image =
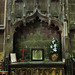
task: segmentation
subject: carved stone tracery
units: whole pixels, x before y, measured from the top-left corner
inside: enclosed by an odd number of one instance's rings
[[[54,68],[50,68],[52,69],[48,68],[39,68],[41,69],[37,68],[23,68],[25,69],[19,68],[12,68],[11,70],[11,74],[14,75],[66,75],[64,73],[64,69],[62,68],[56,68],[58,69]]]

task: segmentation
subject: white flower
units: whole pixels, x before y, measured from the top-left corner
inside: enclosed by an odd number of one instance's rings
[[[57,44],[54,44],[54,48],[56,48]]]
[[[55,48],[52,50],[55,52],[57,52],[57,49]]]
[[[50,47],[51,48],[53,48],[52,44]]]
[[[52,43],[54,44],[55,40],[53,37]]]
[[[52,42],[54,45],[54,40]]]

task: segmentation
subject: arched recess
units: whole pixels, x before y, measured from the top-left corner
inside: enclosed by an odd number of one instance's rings
[[[36,13],[35,13],[30,16],[26,18],[26,26],[23,22],[23,20],[18,21],[12,25],[12,39],[13,43],[12,44],[13,48],[13,52],[16,52],[18,59],[22,58],[20,57],[22,56],[20,51],[18,50],[24,45],[25,48],[27,48],[27,51],[25,53],[26,58],[24,58],[30,61],[31,59],[31,49],[35,49],[36,48],[45,50],[44,51],[44,57],[45,55],[44,60],[50,59],[49,58],[48,45],[50,41],[51,41],[53,37],[57,39],[59,42],[60,40],[60,45],[62,42],[61,43],[62,39],[61,36],[62,38],[62,26],[58,21],[52,20],[51,19],[51,23],[49,26],[48,22],[49,18],[40,14],[37,10]],[[59,55],[61,56],[60,60],[62,60],[62,50],[60,50]]]

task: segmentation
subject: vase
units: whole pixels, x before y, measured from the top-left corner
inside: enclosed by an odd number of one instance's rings
[[[57,53],[53,53],[52,55],[51,53],[51,60],[53,61],[57,61],[58,59],[58,54]]]

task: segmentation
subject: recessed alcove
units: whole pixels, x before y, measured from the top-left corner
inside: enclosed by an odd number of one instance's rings
[[[18,61],[21,57],[22,59],[22,55],[21,51],[18,50],[22,49],[23,44],[25,49],[26,47],[27,51],[25,51],[25,58],[27,61],[31,61],[31,50],[34,49],[43,49],[44,51],[44,61],[49,61],[49,54],[48,47],[49,43],[53,38],[53,37],[57,39],[59,41],[60,41],[61,44],[61,33],[59,32],[59,28],[52,23],[51,24],[49,27],[48,24],[46,22],[42,22],[39,20],[38,19],[37,17],[34,22],[30,22],[25,25],[27,26],[24,26],[22,22],[20,25],[20,26],[15,29],[15,32],[13,38],[13,52],[16,52]],[[59,57],[61,54],[61,49],[59,52]],[[62,57],[58,58],[61,59],[61,58]]]

